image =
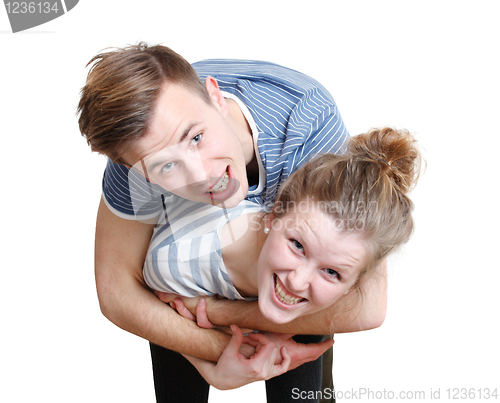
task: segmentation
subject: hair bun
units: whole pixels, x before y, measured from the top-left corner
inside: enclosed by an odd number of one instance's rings
[[[406,130],[398,130],[388,127],[378,129],[373,129],[366,133],[356,136],[352,138],[349,147],[349,152],[352,157],[358,159],[378,165],[382,174],[386,174],[401,192],[406,193],[410,191],[416,183],[420,169],[421,157],[414,137]]]

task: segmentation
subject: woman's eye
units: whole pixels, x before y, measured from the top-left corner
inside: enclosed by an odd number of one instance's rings
[[[335,277],[340,278],[340,277],[337,271],[328,268],[323,270],[329,275]]]
[[[167,173],[174,167],[175,163],[176,162],[170,162],[162,166],[161,171],[163,174]]]
[[[191,141],[192,145],[196,145],[201,141],[202,137],[203,137],[201,133],[197,134],[197,135],[193,137]]]
[[[291,241],[295,247],[296,248],[300,250],[301,251],[303,251],[303,247],[301,243],[298,241],[294,239],[291,239]]]

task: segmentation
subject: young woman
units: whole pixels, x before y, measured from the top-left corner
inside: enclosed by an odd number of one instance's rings
[[[416,180],[419,169],[420,156],[412,136],[405,131],[386,128],[353,137],[345,155],[326,154],[316,157],[297,170],[282,186],[271,212],[264,212],[261,207],[246,201],[229,210],[182,200],[169,202],[168,225],[158,225],[150,246],[144,269],[145,280],[152,289],[184,296],[217,295],[231,299],[258,299],[259,307],[265,317],[276,323],[286,323],[300,316],[314,313],[334,304],[344,293],[358,293],[359,279],[370,274],[379,262],[400,245],[408,241],[413,229],[411,213],[413,205],[407,195]],[[286,372],[290,358],[285,350],[278,350],[264,335],[252,334],[246,341],[256,347],[255,361],[261,365],[261,380]],[[219,388],[241,387],[238,368],[233,368],[223,355],[217,364],[189,358],[208,382]],[[238,345],[242,339],[241,331],[232,326]]]

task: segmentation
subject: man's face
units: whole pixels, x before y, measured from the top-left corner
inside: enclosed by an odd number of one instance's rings
[[[164,87],[157,103],[152,122],[147,133],[128,151],[122,157],[152,182],[158,184],[166,190],[186,199],[217,205],[224,203],[224,207],[233,207],[247,196],[248,188],[245,154],[242,143],[228,121],[229,110],[220,105],[223,100],[218,99],[210,105],[199,96],[177,84],[171,83]]]

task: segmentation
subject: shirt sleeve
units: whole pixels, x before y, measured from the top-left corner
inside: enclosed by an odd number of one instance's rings
[[[263,153],[267,153],[266,157],[268,176],[267,188],[265,196],[265,204],[272,204],[276,195],[279,185],[301,166],[316,155],[328,153],[342,154],[346,152],[348,140],[350,136],[336,104],[331,95],[323,86],[314,83],[301,93],[289,113],[287,123],[283,133],[283,139],[281,144],[272,136],[262,135],[259,139],[259,150]]]
[[[308,122],[306,118],[303,118],[302,122],[305,126],[302,131],[298,130],[298,136],[296,133],[288,134],[285,141],[283,156],[286,160],[282,179],[286,179],[290,174],[310,159],[316,155],[328,153],[342,154],[346,152],[347,144],[349,138],[349,134],[335,104],[330,104],[319,110],[315,118]],[[290,120],[292,125],[296,118],[292,116]]]
[[[142,175],[121,164],[114,163],[109,159],[103,177],[102,187],[104,199],[109,209],[118,216],[126,219],[137,220],[144,220],[156,217],[162,212],[165,196],[171,195],[158,186],[151,183]]]

